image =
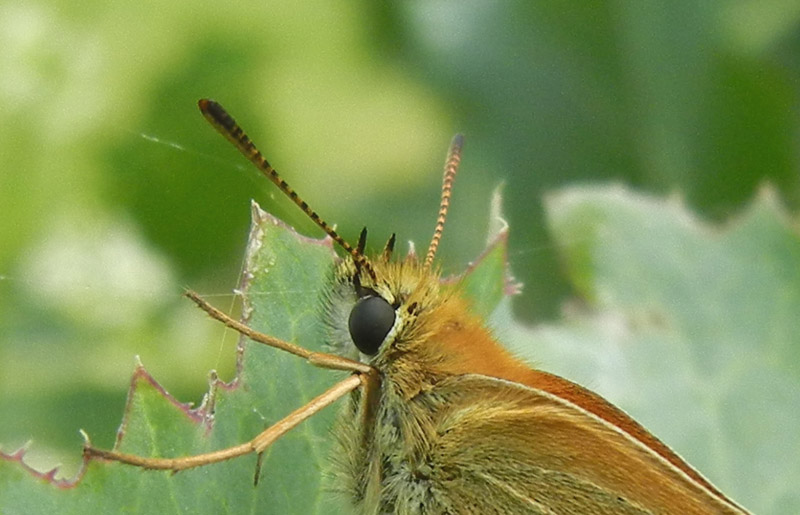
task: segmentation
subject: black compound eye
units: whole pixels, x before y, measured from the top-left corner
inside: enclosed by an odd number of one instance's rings
[[[395,318],[395,310],[387,301],[378,296],[366,296],[357,301],[350,314],[348,324],[351,337],[357,348],[363,353],[369,355],[375,355],[383,340],[394,324]]]

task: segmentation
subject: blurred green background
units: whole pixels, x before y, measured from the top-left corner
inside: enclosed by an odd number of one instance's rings
[[[404,2],[331,1],[297,2],[7,2],[0,5],[0,309],[0,441],[7,452],[33,438],[31,453],[41,467],[63,461],[72,472],[80,454],[79,427],[87,430],[99,446],[111,446],[121,414],[135,354],[178,399],[199,401],[206,387],[206,371],[215,367],[226,379],[232,377],[234,339],[179,297],[185,285],[202,292],[223,309],[232,308],[248,228],[250,198],[308,234],[321,234],[244,161],[198,114],[196,100],[205,96],[218,100],[230,110],[276,167],[316,210],[351,240],[367,224],[376,250],[393,230],[401,240],[427,244],[437,209],[441,168],[451,135],[460,130],[467,140],[441,256],[446,272],[458,273],[482,249],[491,191],[503,182],[511,237],[511,266],[526,288],[514,305],[519,319],[532,323],[556,318],[569,290],[544,225],[542,195],[565,184],[624,182],[642,191],[681,195],[695,211],[722,222],[741,209],[765,181],[774,184],[790,210],[800,205],[797,116],[800,69],[800,4],[786,0],[715,2],[676,1],[657,5],[632,0],[576,3],[417,0]]]

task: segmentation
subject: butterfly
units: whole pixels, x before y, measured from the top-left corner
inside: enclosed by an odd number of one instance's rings
[[[256,342],[289,352],[319,367],[351,372],[349,376],[245,443],[205,454],[173,458],[145,457],[97,449],[86,439],[85,456],[117,461],[150,469],[180,470],[207,465],[252,453],[259,455],[256,483],[264,451],[280,436],[339,399],[346,398],[334,433],[336,440],[332,457],[335,489],[344,494],[356,513],[442,514],[447,513],[673,513],[678,514],[747,513],[641,425],[600,396],[571,381],[533,368],[510,353],[493,335],[479,315],[474,313],[459,286],[443,282],[435,257],[442,236],[454,180],[460,163],[463,137],[454,137],[446,160],[440,206],[434,234],[425,256],[394,257],[394,234],[377,256],[366,256],[366,228],[354,247],[346,241],[298,196],[267,161],[236,122],[216,101],[199,100],[199,108],[208,121],[340,246],[345,255],[335,266],[325,300],[324,316],[331,347],[342,350],[341,354],[312,352],[300,346],[255,331],[213,307],[193,291],[186,295],[214,318]]]

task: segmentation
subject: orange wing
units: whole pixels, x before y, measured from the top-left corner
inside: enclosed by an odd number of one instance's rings
[[[515,357],[499,343],[493,339],[477,317],[464,316],[465,311],[463,303],[455,298],[446,304],[437,312],[442,322],[433,339],[441,344],[442,360],[438,370],[445,375],[458,376],[477,374],[491,378],[502,379],[528,387],[538,395],[537,402],[541,403],[545,397],[551,403],[560,403],[561,409],[573,413],[584,412],[582,416],[585,420],[609,428],[652,453],[676,469],[721,503],[737,506],[673,451],[625,413],[598,395],[561,377],[531,368]]]
[[[443,400],[446,407],[436,421],[436,434],[430,450],[434,504],[446,510],[453,505],[478,513],[668,513],[697,514],[720,513],[741,514],[747,512],[714,490],[685,472],[684,467],[678,467],[638,439],[602,418],[564,399],[539,389],[479,375],[465,375],[450,378],[438,384],[431,394]],[[436,468],[439,463],[448,465],[447,470]],[[452,498],[453,492],[458,492],[458,499]]]

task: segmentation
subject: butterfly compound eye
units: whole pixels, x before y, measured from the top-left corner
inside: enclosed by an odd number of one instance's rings
[[[375,355],[383,340],[394,324],[395,318],[395,310],[387,301],[378,296],[367,296],[358,300],[350,313],[348,325],[351,337],[357,348],[363,353],[369,355]]]

